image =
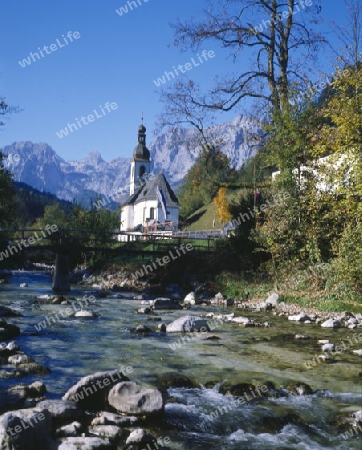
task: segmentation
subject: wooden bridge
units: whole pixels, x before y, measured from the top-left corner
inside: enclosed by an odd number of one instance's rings
[[[49,227],[45,229],[0,230],[0,261],[9,257],[19,254],[24,259],[27,252],[54,252],[56,260],[53,283],[53,291],[70,291],[69,270],[69,255],[73,252],[86,253],[93,252],[97,255],[102,254],[108,257],[124,255],[138,255],[149,258],[166,255],[171,251],[191,242],[193,251],[204,252],[215,252],[215,240],[220,238],[220,230],[213,230],[213,232],[178,232],[173,234],[158,232],[145,234],[120,232],[106,232],[87,230],[58,229],[53,225],[55,232]]]

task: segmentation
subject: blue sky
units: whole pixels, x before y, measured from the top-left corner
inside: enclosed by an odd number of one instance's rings
[[[192,57],[197,61],[195,52],[182,53],[173,46],[173,31],[169,24],[179,18],[202,17],[202,9],[207,3],[203,0],[134,0],[138,7],[120,15],[115,11],[128,4],[126,0],[89,1],[79,0],[64,0],[57,2],[42,0],[3,0],[0,5],[1,27],[0,52],[0,95],[5,96],[8,102],[21,107],[23,111],[6,120],[6,125],[0,132],[0,148],[15,141],[47,142],[62,158],[75,160],[83,158],[91,151],[99,151],[104,159],[109,161],[117,157],[130,157],[137,140],[137,128],[141,121],[141,112],[144,112],[148,143],[154,140],[153,130],[156,118],[162,109],[157,88],[153,81],[179,64],[190,62]],[[188,75],[207,87],[216,74],[247,67],[248,60],[240,58],[235,66],[224,51],[213,42],[208,42],[200,50],[214,51],[215,56],[197,67],[193,66]],[[343,0],[323,0],[322,16],[328,21],[334,20],[343,25],[345,10]],[[78,118],[94,116],[92,123],[86,119],[77,130],[60,139],[56,133]],[[44,56],[36,57],[23,67],[18,63],[46,46],[48,54],[42,50]],[[331,73],[332,58],[324,57],[321,62],[321,67],[326,73]],[[220,116],[219,121],[228,120],[240,112],[236,110],[228,115]],[[334,39],[328,23],[321,26]],[[105,109],[106,102],[117,104],[117,108],[111,108]],[[72,32],[72,43],[66,36],[68,32]],[[260,23],[259,17],[255,25]]]

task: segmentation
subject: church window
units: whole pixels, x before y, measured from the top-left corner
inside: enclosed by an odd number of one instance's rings
[[[150,219],[154,219],[155,218],[154,215],[154,207],[151,207],[150,210]]]
[[[143,165],[141,165],[139,169],[139,177],[141,177],[145,174],[146,170],[145,166]]]

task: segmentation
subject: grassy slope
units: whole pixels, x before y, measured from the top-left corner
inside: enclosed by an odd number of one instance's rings
[[[216,221],[215,226],[216,229],[221,227],[221,225],[217,218],[217,212],[214,205],[211,201],[209,204],[201,208],[191,215],[186,221],[189,225],[187,226],[187,230],[191,231],[198,230],[209,230],[213,229],[213,223],[214,217]],[[233,199],[239,197],[239,193],[243,190],[241,188],[240,190],[232,191],[226,195],[229,202]]]

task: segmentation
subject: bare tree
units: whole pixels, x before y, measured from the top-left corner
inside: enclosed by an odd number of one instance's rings
[[[312,31],[311,23],[317,23],[317,16],[320,12],[319,0],[234,0],[221,0],[217,2],[210,0],[203,20],[198,22],[190,21],[183,23],[179,21],[173,26],[175,30],[175,45],[183,50],[198,49],[205,41],[215,41],[224,48],[237,64],[245,56],[252,58],[249,69],[235,75],[227,75],[217,80],[214,87],[206,93],[192,80],[179,80],[173,85],[162,90],[161,99],[166,105],[159,119],[160,128],[188,123],[196,127],[204,137],[205,124],[215,112],[232,110],[241,104],[242,100],[247,98],[262,101],[265,106],[272,107],[273,113],[277,114],[288,107],[292,88],[295,83],[301,88],[308,81],[303,71],[315,58],[320,45],[325,39],[319,34]]]

